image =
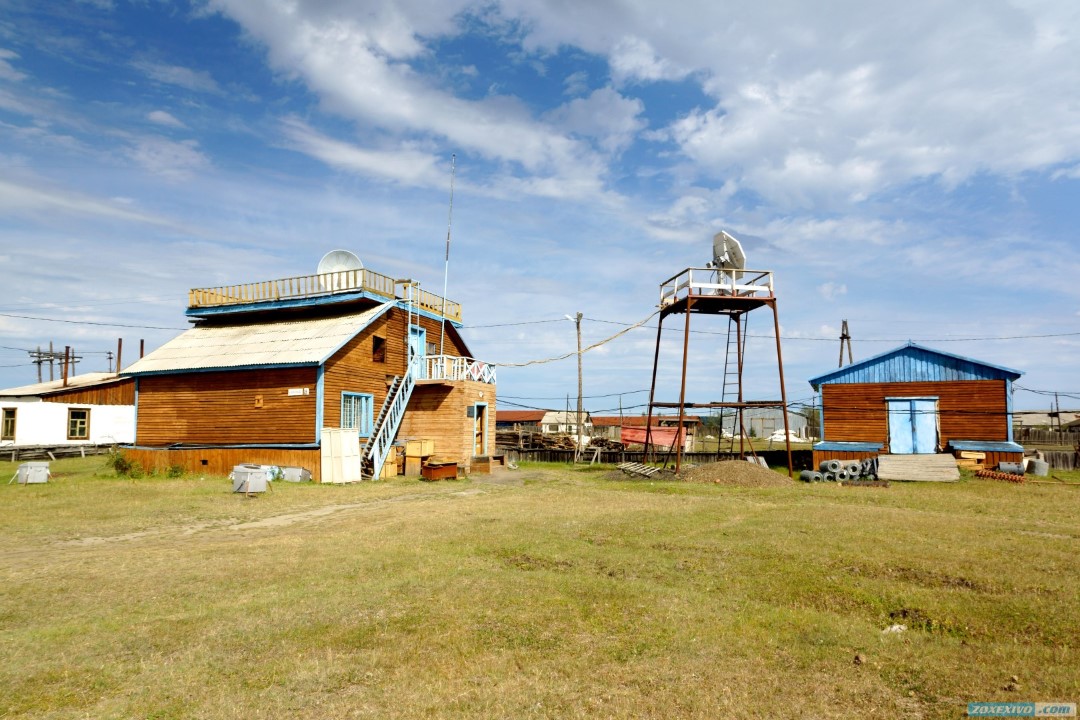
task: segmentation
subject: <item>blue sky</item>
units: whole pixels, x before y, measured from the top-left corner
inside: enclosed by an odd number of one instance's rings
[[[1070,0],[1017,3],[916,0],[904,4],[621,0],[574,3],[552,0],[348,2],[341,0],[213,0],[206,2],[0,0],[0,261],[5,287],[0,307],[0,388],[35,382],[29,348],[72,345],[84,358],[78,371],[106,370],[106,354],[123,337],[125,365],[143,339],[151,350],[184,329],[187,289],[309,274],[329,249],[348,248],[378,273],[417,278],[426,290],[442,293],[452,155],[456,158],[448,297],[464,304],[464,334],[477,358],[507,365],[563,355],[575,347],[574,325],[563,316],[582,311],[585,346],[608,337],[654,312],[662,280],[711,259],[711,235],[724,228],[743,240],[750,267],[775,272],[788,399],[810,400],[807,379],[837,366],[841,320],[848,319],[856,361],[911,341],[1023,371],[1015,406],[1044,410],[1053,391],[1065,393],[1061,406],[1080,406],[1080,247],[1076,229],[1080,216],[1080,5]],[[647,398],[656,334],[654,320],[584,355],[586,410],[640,409]],[[576,362],[571,359],[499,370],[500,407],[563,407],[576,392]],[[725,322],[695,317],[687,397],[718,400]],[[771,316],[763,309],[750,315],[746,389],[750,399],[778,398]],[[657,400],[677,400],[680,334],[665,331]]]

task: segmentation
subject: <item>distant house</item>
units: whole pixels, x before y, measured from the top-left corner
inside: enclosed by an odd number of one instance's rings
[[[64,380],[54,380],[0,391],[0,448],[50,447],[108,445],[133,442],[135,420],[135,398],[134,381],[111,373],[97,372],[72,376]]]
[[[565,411],[543,410],[499,410],[496,417],[497,426],[502,430],[520,430],[536,432],[547,434],[560,434],[577,435],[577,410]],[[593,427],[591,417],[587,411],[582,412],[582,435],[592,437]]]
[[[417,285],[360,268],[228,287],[191,290],[187,312],[195,326],[126,369],[123,374],[137,381],[137,422],[131,456],[148,467],[180,466],[195,471],[226,473],[237,464],[250,463],[305,467],[316,480],[339,481],[382,476],[397,447],[410,439],[433,441],[433,455],[470,472],[474,458],[494,452],[495,367],[473,358],[459,331],[461,305],[420,290]]]
[[[975,452],[984,453],[987,466],[1022,460],[1023,448],[1012,440],[1012,382],[1022,375],[1017,371],[911,343],[896,349],[810,379],[811,386],[821,394],[822,441],[814,445],[814,466],[826,458],[855,459],[883,454],[917,454]]]
[[[627,415],[623,416],[596,416],[592,418],[595,436],[629,445],[644,444],[648,418],[644,415]],[[659,447],[669,447],[676,438],[677,433],[681,438],[684,451],[693,451],[696,435],[702,422],[700,417],[688,415],[683,417],[681,434],[676,431],[680,424],[677,416],[659,415],[653,417],[653,429],[650,435],[650,442]]]
[[[543,410],[498,410],[496,414],[496,426],[498,430],[515,431],[540,432],[540,426],[547,412]]]

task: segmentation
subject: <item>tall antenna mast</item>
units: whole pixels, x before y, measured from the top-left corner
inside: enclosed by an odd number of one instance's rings
[[[449,257],[451,237],[454,180],[456,172],[456,154],[452,154],[452,162],[450,188],[450,195],[448,217],[448,223],[445,252],[444,277],[444,285],[442,297],[442,320],[440,326],[440,355],[444,354],[445,327],[446,319],[446,311]]]
[[[849,333],[847,320],[846,319],[842,321],[842,328],[840,338],[840,348],[839,363],[838,367],[843,367],[843,360],[845,345],[847,350],[849,364],[853,364],[851,345],[851,337]]]

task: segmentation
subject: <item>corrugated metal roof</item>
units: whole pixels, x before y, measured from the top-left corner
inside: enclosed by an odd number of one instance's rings
[[[69,377],[67,385],[60,379],[8,389],[0,390],[0,396],[36,396],[61,391],[67,391],[88,388],[110,383],[116,382],[120,379],[115,373],[99,372],[92,372]]]
[[[515,411],[509,410],[498,410],[496,413],[496,422],[538,422],[542,420],[547,411],[543,410],[519,410]]]
[[[395,305],[388,302],[361,313],[325,318],[192,328],[123,370],[123,375],[135,375],[184,371],[266,366],[300,365],[318,365],[329,359],[335,352],[378,317]]]
[[[821,384],[831,384],[955,381],[1001,379],[1012,381],[1020,377],[1022,372],[917,345],[913,342],[907,345],[810,379],[809,383],[817,390]]]

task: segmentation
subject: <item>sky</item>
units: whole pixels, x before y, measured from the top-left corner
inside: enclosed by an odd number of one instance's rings
[[[584,408],[594,413],[643,412],[651,381],[660,283],[712,259],[712,236],[722,228],[741,240],[749,267],[774,273],[787,400],[812,403],[809,379],[839,366],[841,323],[847,320],[855,361],[913,342],[1023,372],[1013,399],[1017,409],[1080,407],[1080,101],[1080,5],[1073,0],[912,0],[904,3],[681,0],[336,0],[76,1],[0,0],[0,388],[36,382],[30,349],[71,346],[82,359],[77,372],[104,371],[122,338],[124,366],[183,331],[188,290],[312,274],[325,252],[349,249],[376,273],[416,279],[427,290],[463,303],[463,334],[475,358],[498,365],[499,409],[555,408],[577,405],[576,312],[585,347],[617,336],[582,355]],[[723,317],[693,316],[685,398],[696,403],[721,399],[727,322]],[[761,308],[748,316],[744,396],[768,401],[780,397],[771,312]],[[661,335],[656,401],[678,401],[682,346],[681,315]]]

